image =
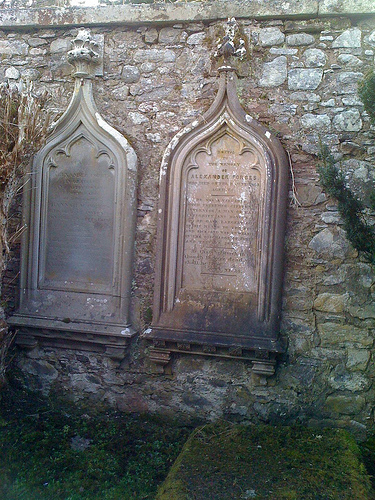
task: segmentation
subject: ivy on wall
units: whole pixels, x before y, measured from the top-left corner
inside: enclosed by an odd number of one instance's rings
[[[359,84],[359,95],[364,105],[365,109],[369,115],[370,120],[373,125],[375,125],[375,75],[374,71],[370,71],[365,77]]]
[[[337,165],[327,146],[323,145],[321,149],[321,155],[322,164],[318,169],[321,184],[328,194],[337,200],[338,204],[338,210],[343,221],[343,226],[348,239],[351,243],[370,263],[375,264],[375,226],[371,225],[366,218],[365,207],[361,200],[358,199],[352,191],[346,184],[344,175]],[[371,123],[375,126],[375,73],[372,71],[366,75],[359,86],[359,95],[370,118]],[[370,209],[375,212],[375,189],[370,198]]]
[[[368,261],[375,264],[375,229],[365,220],[365,208],[362,202],[357,198],[346,184],[344,174],[337,166],[334,159],[327,146],[323,146],[321,153],[322,164],[319,168],[320,181],[323,187],[328,194],[337,200],[338,204],[338,210],[343,221],[343,226],[348,238],[351,243],[359,252],[363,254]],[[375,196],[371,200],[373,205],[371,208],[375,211]]]

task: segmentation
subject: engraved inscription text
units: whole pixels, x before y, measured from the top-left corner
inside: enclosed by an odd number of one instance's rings
[[[47,211],[45,261],[45,280],[50,284],[73,290],[82,287],[95,287],[96,290],[105,289],[112,284],[113,254],[114,206],[115,180],[113,168],[110,168],[109,156],[105,154],[98,155],[98,149],[83,136],[71,146],[69,154],[62,152],[56,155],[56,166],[50,166]]]
[[[182,285],[183,289],[243,292],[257,292],[257,277],[259,234],[259,212],[261,204],[261,179],[258,154],[252,149],[226,132],[205,148],[198,147],[192,156],[196,164],[189,168],[187,180],[186,198],[185,227],[183,246],[183,262]]]

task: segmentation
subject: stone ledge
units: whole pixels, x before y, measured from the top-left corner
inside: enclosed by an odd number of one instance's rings
[[[266,2],[262,0],[218,0],[210,2],[190,2],[143,4],[131,4],[90,8],[75,7],[69,8],[50,8],[0,9],[0,24],[3,29],[18,28],[40,28],[86,26],[99,26],[154,24],[170,24],[180,22],[206,22],[223,19],[230,17],[255,19],[298,18],[315,18],[320,16],[337,15],[344,15],[375,14],[375,2],[371,0],[359,0],[355,3],[351,0],[293,0],[289,2],[282,0],[274,0]]]
[[[320,16],[333,15],[350,15],[371,14],[375,14],[375,4],[374,0],[319,0],[319,8],[318,12]]]

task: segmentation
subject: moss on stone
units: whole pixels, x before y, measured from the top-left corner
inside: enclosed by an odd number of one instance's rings
[[[196,430],[188,440],[164,483],[159,490],[156,500],[186,500],[196,498],[213,499],[217,500],[230,498],[285,499],[354,499],[359,500],[372,498],[369,478],[361,461],[359,448],[350,434],[344,430],[332,429],[316,430],[299,427],[244,426],[222,423],[207,425]]]

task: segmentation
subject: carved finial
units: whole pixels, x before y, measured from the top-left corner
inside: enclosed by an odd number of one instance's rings
[[[78,32],[77,37],[71,41],[73,47],[71,51],[69,51],[67,55],[69,63],[75,66],[75,70],[74,77],[90,77],[94,74],[93,68],[99,61],[99,54],[97,50],[98,44],[93,39],[89,29],[81,28]]]
[[[222,40],[223,41],[218,41],[218,47],[216,52],[215,57],[223,56],[225,65],[223,69],[226,67],[231,68],[230,61],[231,57],[238,57],[242,59],[246,53],[245,42],[241,37],[237,42],[236,37],[239,28],[236,20],[233,16],[233,18],[228,18],[225,29],[225,35]]]

